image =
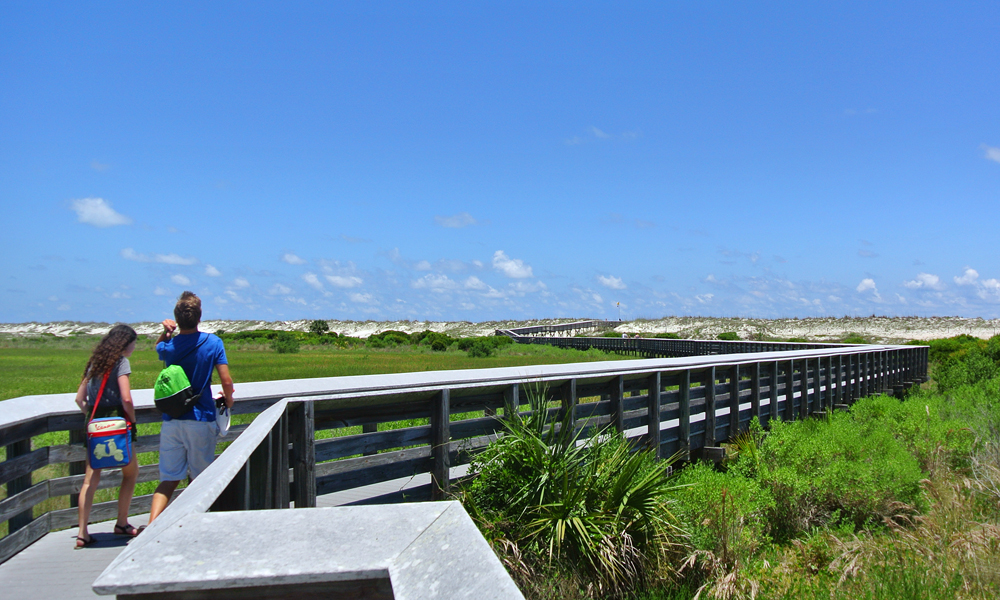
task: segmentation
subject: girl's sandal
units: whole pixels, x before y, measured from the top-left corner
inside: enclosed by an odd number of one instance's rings
[[[76,544],[74,549],[78,550],[84,548],[88,547],[96,542],[96,538],[91,535],[88,539],[78,536],[76,538]]]
[[[125,525],[114,525],[114,534],[122,536],[134,537],[138,535],[139,531],[127,522]]]

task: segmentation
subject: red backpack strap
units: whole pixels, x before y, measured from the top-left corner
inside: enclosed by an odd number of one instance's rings
[[[96,410],[101,398],[110,374],[111,370],[109,369],[104,375],[95,401],[95,405],[89,420],[88,422],[93,420],[96,413]]]

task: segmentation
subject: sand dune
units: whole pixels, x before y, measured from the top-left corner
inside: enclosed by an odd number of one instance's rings
[[[617,331],[651,334],[671,332],[690,339],[713,339],[722,332],[737,332],[742,339],[803,338],[813,341],[837,340],[851,334],[858,334],[874,342],[902,342],[912,340],[926,340],[966,334],[985,339],[1000,333],[1000,319],[988,320],[977,318],[945,317],[876,317],[854,318],[762,319],[691,317],[666,317],[661,319],[627,321],[616,327]],[[526,326],[565,323],[582,320],[569,318],[514,321],[463,322],[429,321],[328,321],[332,331],[356,337],[367,337],[378,332],[392,329],[410,333],[425,330],[439,331],[456,337],[491,335],[495,330]],[[110,327],[109,323],[64,322],[0,324],[0,334],[27,335],[49,334],[59,336],[106,333]],[[310,320],[281,321],[209,320],[202,323],[202,330],[212,332],[223,330],[230,332],[260,329],[307,330]],[[141,322],[132,324],[140,334],[155,334],[159,332],[159,322]]]

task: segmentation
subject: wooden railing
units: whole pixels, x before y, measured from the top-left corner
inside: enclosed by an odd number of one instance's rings
[[[459,502],[315,509],[315,481],[310,472],[313,464],[312,401],[283,399],[264,411],[143,533],[123,550],[92,584],[95,592],[119,597],[167,600],[210,597],[222,600],[299,597],[368,598],[390,600],[421,600],[428,597],[472,597],[501,600],[523,600],[523,596]],[[296,511],[286,511],[294,499]]]
[[[567,411],[584,436],[609,425],[666,456],[679,452],[690,458],[744,430],[751,419],[797,419],[845,405],[862,396],[884,392],[897,393],[927,377],[927,348],[915,346],[823,346],[811,349],[772,351],[758,342],[695,342],[688,340],[625,340],[610,338],[550,338],[550,344],[581,343],[613,350],[604,344],[648,342],[694,345],[686,357],[545,366],[312,379],[240,384],[235,413],[260,413],[281,400],[294,399],[299,408],[289,439],[271,437],[268,451],[261,450],[221,498],[219,507],[262,507],[287,499],[299,506],[314,506],[316,496],[429,472],[432,483],[407,491],[406,500],[441,499],[449,493],[452,466],[463,464],[501,428],[503,416],[528,409],[527,394],[538,394],[553,403],[553,411]],[[78,469],[85,455],[80,439],[84,421],[68,394],[11,399],[0,403],[0,444],[7,447],[6,461],[0,463],[0,484],[7,485],[7,497],[0,502],[0,523],[7,522],[10,532],[0,540],[0,563],[48,532],[76,525],[76,508],[34,512],[45,499],[77,494],[84,476],[77,474],[40,480],[39,469],[64,462]],[[159,420],[148,389],[134,392],[139,423]],[[70,431],[70,445],[32,447],[31,437],[54,431]],[[96,521],[114,517],[116,502],[95,505],[91,518]],[[158,449],[157,435],[139,438],[140,453]],[[140,468],[140,482],[157,479],[156,464]],[[111,471],[102,478],[101,487],[119,486],[120,476]],[[133,500],[133,513],[148,511],[149,496]],[[727,347],[745,349],[739,354],[712,354]],[[316,439],[316,431],[332,430],[333,438]],[[261,472],[272,473],[263,488]],[[647,352],[651,346],[639,344],[636,352]]]

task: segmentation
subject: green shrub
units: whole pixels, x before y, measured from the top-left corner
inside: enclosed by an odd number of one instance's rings
[[[673,495],[677,502],[675,513],[685,529],[691,533],[691,542],[695,549],[710,551],[726,565],[731,566],[741,557],[745,558],[753,552],[769,543],[769,519],[775,509],[775,502],[769,491],[761,486],[755,479],[745,477],[733,472],[718,472],[710,463],[701,462],[692,464],[683,469],[674,481],[679,486],[687,486],[677,490]]]
[[[583,444],[577,444],[578,435],[565,419],[558,424],[550,422],[543,394],[529,394],[533,415],[504,422],[506,430],[471,463],[474,476],[462,497],[464,504],[498,554],[536,566],[556,563],[570,565],[584,573],[606,597],[637,586],[657,574],[678,533],[677,522],[670,509],[673,484],[668,478],[670,461],[657,460],[650,451],[634,449],[620,434],[609,430]]]
[[[329,331],[329,327],[328,323],[324,320],[312,320],[309,325],[309,331],[317,335],[322,335]]]
[[[377,339],[385,344],[382,346],[372,346],[375,347],[386,347],[411,344],[411,339],[409,335],[404,332],[396,330],[387,330],[385,331],[374,334],[368,338],[370,340]]]
[[[475,341],[468,347],[468,356],[476,358],[483,358],[491,356],[494,352],[494,348],[486,342],[480,339]]]
[[[987,353],[976,345],[959,350],[945,357],[935,371],[935,377],[939,390],[946,391],[965,385],[973,385],[981,381],[994,378],[1000,375],[1000,369]]]
[[[448,347],[446,343],[439,339],[438,340],[434,340],[431,344],[432,351],[441,352],[446,351]]]
[[[847,413],[832,413],[827,420],[813,419],[788,423],[774,421],[760,449],[761,463],[760,484],[771,491],[776,503],[773,521],[781,537],[792,537],[813,527],[848,522],[857,527],[878,523],[898,510],[898,503],[918,507],[921,502],[919,482],[924,477],[917,459],[885,420],[873,420],[863,427]]]
[[[455,339],[445,334],[431,331],[425,331],[421,336],[419,343],[422,345],[426,345],[435,350],[443,345],[442,350],[446,349],[452,345],[455,341]]]
[[[842,343],[847,344],[871,344],[870,340],[857,333],[851,332],[845,337],[841,341]]]
[[[271,343],[271,348],[278,353],[284,354],[287,353],[297,353],[300,349],[300,342],[296,337],[286,332],[281,332],[286,334],[275,338]]]
[[[717,339],[725,341],[739,341],[740,339],[739,335],[735,332],[726,332],[718,334]]]
[[[389,345],[380,337],[374,336],[370,336],[365,343],[367,347],[375,349],[380,349],[385,348]]]
[[[457,346],[460,350],[469,351],[475,345],[481,345],[488,349],[490,354],[494,351],[504,346],[513,344],[514,340],[506,336],[482,336],[476,337],[461,338],[457,341]]]
[[[659,333],[652,336],[653,338],[668,339],[683,339],[677,333],[673,333],[667,332],[669,333]]]

